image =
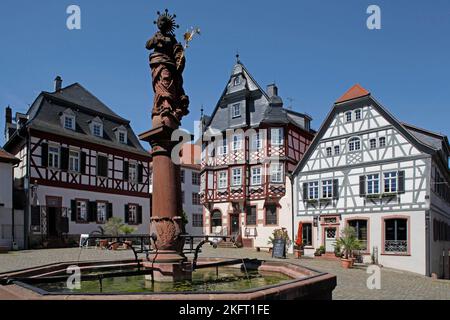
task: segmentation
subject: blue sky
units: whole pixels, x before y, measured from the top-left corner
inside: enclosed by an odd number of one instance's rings
[[[0,5],[0,105],[1,109],[0,126],[4,128],[4,107],[11,105],[15,111],[25,112],[40,91],[52,91],[54,77],[61,74],[65,86],[78,81],[123,117],[130,119],[137,134],[150,128],[150,110],[152,102],[152,93],[147,51],[144,46],[146,41],[155,31],[154,22],[157,10],[168,9],[177,14],[180,27],[177,32],[179,38],[188,27],[199,26],[203,34],[194,40],[187,53],[187,67],[185,71],[185,89],[191,100],[191,114],[183,120],[183,126],[191,130],[194,119],[199,119],[200,105],[204,105],[206,113],[211,113],[228,79],[238,50],[243,62],[262,87],[275,81],[286,106],[290,104],[288,98],[293,99],[293,109],[313,116],[313,128],[318,129],[334,101],[355,83],[359,83],[369,91],[400,120],[449,135],[450,102],[450,0],[418,1],[345,0],[273,1],[161,1],[153,0],[113,1],[99,0],[45,1],[1,0]],[[82,29],[71,31],[66,28],[66,9],[71,3],[81,6]],[[381,7],[382,30],[368,30],[366,26],[366,9],[371,3]]]

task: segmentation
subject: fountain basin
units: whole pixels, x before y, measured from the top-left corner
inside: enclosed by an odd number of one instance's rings
[[[230,259],[210,258],[198,260],[198,270],[194,271],[192,281],[182,281],[174,283],[153,283],[145,279],[144,273],[149,273],[148,269],[139,268],[135,260],[103,262],[89,262],[57,263],[0,275],[1,283],[9,285],[0,287],[6,289],[11,295],[27,299],[50,299],[95,300],[99,299],[158,300],[164,299],[171,300],[250,300],[273,299],[331,299],[332,291],[336,285],[336,280],[335,276],[286,262],[254,260],[244,264],[239,264],[223,267],[210,267],[209,265]],[[78,265],[81,270],[82,278],[80,290],[69,290],[66,285],[67,267],[72,265]],[[98,277],[102,277],[101,292]]]

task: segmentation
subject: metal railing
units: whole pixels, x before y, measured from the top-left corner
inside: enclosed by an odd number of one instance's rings
[[[407,253],[408,251],[408,241],[406,240],[385,240],[385,252],[396,253]]]

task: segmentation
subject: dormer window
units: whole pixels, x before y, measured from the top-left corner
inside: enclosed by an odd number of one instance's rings
[[[127,144],[127,129],[123,126],[117,127],[119,128],[114,129],[116,136],[117,141],[122,144]]]
[[[232,117],[235,118],[239,117],[241,116],[240,105],[241,104],[233,104],[232,107]]]
[[[65,110],[60,116],[62,126],[66,129],[73,130],[75,130],[75,113],[69,108]]]
[[[233,81],[233,86],[237,86],[240,85],[241,81],[240,82],[240,77],[238,76],[234,78]]]
[[[102,125],[98,123],[94,123],[93,126],[93,135],[98,136],[98,137],[102,136]]]

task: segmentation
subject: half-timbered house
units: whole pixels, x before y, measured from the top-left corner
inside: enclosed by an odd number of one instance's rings
[[[128,121],[118,115],[77,82],[62,89],[62,79],[58,76],[55,81],[55,90],[51,92],[41,92],[25,115],[17,112],[15,122],[7,121],[5,149],[21,160],[20,164],[15,170],[17,197],[22,196],[25,213],[25,235],[28,239],[27,243],[41,242],[57,245],[68,236],[76,236],[89,233],[101,227],[110,217],[120,217],[124,222],[134,226],[137,233],[148,232],[150,210],[149,173],[151,157],[141,146]]]
[[[242,235],[244,246],[250,247],[267,248],[272,246],[267,242],[275,229],[286,228],[292,240],[292,208],[291,204],[292,184],[289,175],[302,157],[311,141],[314,134],[310,127],[311,118],[307,115],[284,108],[282,100],[278,95],[278,88],[273,84],[268,86],[267,92],[263,90],[238,59],[222,94],[211,116],[202,116],[203,131],[202,168],[200,194],[204,209],[204,233],[234,236]]]
[[[306,254],[311,254],[322,245],[326,252],[334,253],[336,240],[345,226],[354,227],[363,246],[362,257],[365,262],[377,262],[384,266],[406,270],[426,275],[436,274],[441,277],[448,276],[449,270],[450,228],[450,174],[448,163],[450,151],[447,137],[400,122],[367,91],[359,85],[355,85],[336,102],[321,127],[307,152],[294,172],[295,186],[295,226],[301,222],[303,227],[303,242]]]

